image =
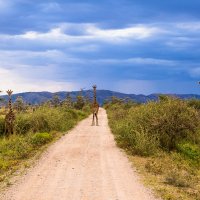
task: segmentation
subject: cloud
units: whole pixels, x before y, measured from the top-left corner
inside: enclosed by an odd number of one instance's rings
[[[47,13],[52,12],[58,12],[62,11],[62,6],[57,2],[49,2],[51,3],[46,3],[40,4],[40,6],[42,10],[43,11]]]
[[[102,26],[98,24],[86,23],[59,23],[55,25],[45,32],[35,31],[36,30],[26,31],[20,34],[0,34],[0,41],[1,43],[0,48],[8,48],[11,46],[18,46],[21,48],[25,48],[20,43],[27,43],[26,48],[64,48],[73,45],[72,48],[79,50],[82,49],[79,45],[98,47],[101,45],[135,45],[144,45],[144,47],[152,42],[151,46],[152,45],[164,48],[168,51],[174,51],[168,48],[174,48],[178,50],[183,50],[187,48],[191,48],[195,45],[200,42],[200,38],[198,32],[199,22],[192,22],[188,23],[182,23],[140,24],[128,25],[125,27],[117,28],[113,29],[100,27]],[[92,48],[85,48],[84,52],[91,51]],[[188,28],[190,25],[193,29]],[[97,48],[93,48],[94,52]],[[145,51],[146,49],[142,50]]]
[[[200,78],[200,67],[196,67],[188,70],[190,75],[192,76],[190,77],[196,78]]]
[[[92,41],[102,41],[110,43],[120,43],[125,41],[134,40],[141,40],[145,39],[150,38],[159,33],[160,30],[158,28],[145,26],[144,25],[128,27],[129,28],[113,29],[104,29],[100,28],[93,24],[84,24],[86,25],[81,24],[77,24],[77,30],[80,30],[80,26],[82,29],[83,33],[79,35],[72,35],[67,33],[70,27],[66,26],[62,26],[54,28],[45,33],[41,32],[33,31],[29,31],[23,34],[17,35],[1,35],[2,38],[7,39],[11,39],[15,40],[20,39],[34,41],[42,42],[59,43],[66,43],[71,42],[76,43]]]
[[[114,45],[122,46],[122,52],[128,45],[128,48],[132,47],[132,51],[136,53],[137,51],[144,52],[148,51],[149,55],[156,51],[156,56],[160,54],[164,55],[170,52],[185,50],[189,53],[187,49],[196,47],[200,41],[198,31],[186,31],[181,28],[181,23],[149,24],[136,24],[114,29],[106,28],[99,24],[83,23],[60,23],[55,25],[45,32],[35,31],[34,30],[25,32],[20,34],[0,34],[1,49],[17,48],[22,49],[66,49],[81,52],[94,52],[100,49],[103,50],[113,47],[114,51]],[[145,57],[153,57],[151,56],[146,54]],[[26,45],[21,45],[22,43],[26,43]],[[166,52],[165,54],[162,51]]]
[[[195,32],[200,30],[200,22],[198,21],[194,22],[196,21],[192,22],[179,23],[177,24],[177,28],[189,31],[195,31]]]
[[[79,88],[78,84],[74,83],[70,81],[59,81],[48,79],[38,78],[34,78],[29,74],[35,70],[31,70],[28,75],[30,76],[25,76],[25,74],[20,72],[17,68],[15,69],[10,69],[0,68],[0,80],[1,90],[4,90],[4,94],[5,94],[5,90],[10,89],[12,89],[15,93],[31,91],[50,91],[54,92],[59,91],[71,91],[76,89]],[[42,73],[42,70],[40,69],[39,73]]]
[[[80,58],[63,51],[59,50],[34,51],[23,51],[19,50],[15,51],[6,51],[0,50],[0,66],[9,66],[13,65],[14,66],[19,63],[24,66],[29,64],[31,66],[35,65],[36,68],[38,64],[40,67],[42,63],[43,64],[45,65],[54,64],[61,64],[66,63],[86,65],[117,65],[125,65],[129,66],[134,65],[146,65],[146,66],[150,65],[157,66],[176,67],[176,66],[181,64],[183,67],[183,63],[179,61],[173,60],[168,60],[155,58],[135,57],[124,59],[120,58],[122,59],[112,58],[113,59],[107,58],[102,59],[98,58],[94,59],[95,58]],[[98,50],[97,46],[89,45],[87,46],[82,46],[75,48],[77,47],[72,48],[71,50],[76,52],[93,51],[93,52]]]
[[[160,30],[157,28],[144,26],[140,25],[142,26],[134,26],[126,28],[120,29],[112,29],[104,30],[94,26],[89,27],[86,31],[89,35],[99,38],[104,39],[108,41],[119,41],[125,39],[131,39],[135,40],[139,39],[143,39],[151,37],[156,34],[158,34]]]
[[[30,51],[18,50],[12,51],[4,50],[0,50],[0,67],[1,65],[10,64],[15,65],[16,63],[31,64],[37,62],[41,64],[42,63],[48,61],[48,63],[58,63],[63,62],[63,59],[65,59],[70,56],[68,56],[61,51],[57,50],[53,50],[37,51]]]
[[[127,59],[127,63],[143,64],[144,66],[144,64],[149,65],[157,65],[162,66],[164,65],[169,67],[170,66],[175,66],[179,63],[177,61],[173,60],[158,59],[154,58],[144,58],[138,57],[140,58],[133,58]]]

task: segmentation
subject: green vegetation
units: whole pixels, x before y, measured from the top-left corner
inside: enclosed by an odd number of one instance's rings
[[[16,117],[14,125],[14,134],[7,137],[4,134],[5,121],[4,121],[6,110],[2,108],[0,112],[0,181],[5,181],[9,175],[22,167],[22,165],[26,165],[27,160],[31,159],[33,157],[43,150],[48,144],[54,141],[64,134],[62,133],[69,130],[77,124],[81,120],[85,118],[89,115],[90,111],[90,107],[86,104],[82,105],[81,109],[75,109],[72,101],[70,105],[60,102],[58,103],[57,97],[55,96],[52,101],[36,107],[29,106],[24,104],[22,98],[18,98],[18,99],[14,104],[14,109]]]
[[[52,134],[46,132],[44,133],[38,133],[34,134],[31,138],[31,141],[30,141],[32,145],[37,147],[40,146],[41,146],[49,142],[53,139]]]
[[[74,126],[74,125],[79,119],[84,117],[84,114],[80,111],[78,111],[74,109],[69,109],[61,107],[55,107],[49,108],[45,106],[43,106],[35,110],[32,114],[26,113],[20,113],[16,116],[15,127],[15,132],[18,134],[25,134],[28,132],[49,132],[54,130],[59,131],[64,131]]]
[[[24,102],[22,97],[20,96],[18,96],[14,104],[14,107],[18,113],[19,112],[24,111],[26,108],[26,106]]]
[[[110,127],[115,136],[118,145],[126,150],[134,164],[138,169],[146,178],[145,183],[152,186],[165,200],[177,200],[181,199],[188,200],[200,199],[200,121],[199,108],[200,102],[197,100],[189,100],[185,101],[170,97],[165,96],[161,96],[158,102],[151,102],[139,105],[130,101],[124,101],[120,99],[113,98],[111,102],[107,102],[105,105],[108,114]]]

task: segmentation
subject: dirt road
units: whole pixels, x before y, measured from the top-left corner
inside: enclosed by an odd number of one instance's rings
[[[0,196],[0,199],[5,200],[152,200],[156,199],[152,195],[139,181],[135,172],[124,153],[115,145],[114,139],[109,129],[106,111],[101,108],[99,115],[99,120],[100,126],[91,126],[91,117],[88,118],[79,123],[70,133],[62,137],[61,139],[51,146],[34,167],[15,184],[8,189],[5,193]]]

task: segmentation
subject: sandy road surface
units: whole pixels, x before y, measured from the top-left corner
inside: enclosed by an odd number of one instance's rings
[[[99,120],[100,126],[91,126],[91,116],[81,122],[68,134],[62,137],[61,139],[51,146],[38,162],[36,166],[29,170],[27,174],[20,178],[18,182],[12,186],[3,194],[1,194],[0,199],[5,200],[153,200],[155,199],[147,189],[145,189],[139,181],[126,156],[120,149],[116,147],[113,137],[109,129],[106,111],[101,108],[99,115]]]

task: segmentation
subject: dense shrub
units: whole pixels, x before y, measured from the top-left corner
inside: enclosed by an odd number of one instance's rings
[[[28,137],[21,137],[13,136],[8,139],[5,138],[0,140],[0,156],[5,160],[22,159],[27,158],[31,149],[31,147],[28,140]]]
[[[200,110],[200,100],[198,99],[191,99],[187,101],[188,105],[195,108],[196,109]]]
[[[14,131],[17,134],[21,134],[23,135],[29,132],[49,132],[54,130],[57,131],[64,131],[68,130],[73,127],[76,123],[78,121],[86,117],[90,112],[90,107],[86,104],[83,108],[82,110],[76,110],[71,108],[67,108],[66,106],[53,107],[49,107],[48,105],[41,106],[33,111],[35,112],[29,111],[17,113],[16,112],[16,117]],[[5,116],[0,116],[0,135],[4,134],[5,123],[5,119],[4,121]]]
[[[143,155],[153,154],[160,147],[166,150],[171,150],[176,149],[176,144],[183,140],[187,140],[193,142],[198,140],[199,116],[198,111],[194,108],[190,106],[184,101],[170,97],[163,98],[158,102],[150,102],[146,104],[140,105],[134,105],[127,109],[125,105],[118,103],[107,105],[107,108],[109,116],[109,122],[119,144],[138,154]]]
[[[0,116],[0,135],[3,135],[5,130],[4,127],[5,129],[5,122],[4,118]]]
[[[168,100],[155,103],[156,102],[151,102],[145,105],[135,108],[131,108],[129,112],[129,120],[136,130],[139,130],[141,126],[146,130],[152,135],[156,135],[160,141],[161,147],[166,148],[170,150],[175,148],[176,143],[185,138],[190,139],[194,138],[194,136],[197,132],[197,129],[199,125],[199,117],[198,113],[195,109],[188,106],[186,102],[177,99],[169,98]]]
[[[188,142],[183,142],[177,145],[177,150],[182,154],[188,158],[196,162],[200,162],[200,147],[198,145],[192,144]]]
[[[31,144],[36,147],[39,146],[41,146],[49,142],[53,139],[52,135],[49,133],[38,133],[34,134],[31,138]]]
[[[75,97],[77,98],[75,104],[74,102],[74,107],[79,110],[83,109],[83,108],[85,104],[83,96],[80,95],[80,96]]]
[[[38,109],[34,112],[31,114],[24,113],[20,113],[16,116],[15,127],[15,132],[18,134],[25,134],[28,132],[49,132],[53,130],[60,131],[65,131],[73,127],[76,122],[81,119],[87,116],[87,113],[82,111],[78,111],[70,109],[63,108],[61,107],[53,108],[45,107],[45,106]]]

